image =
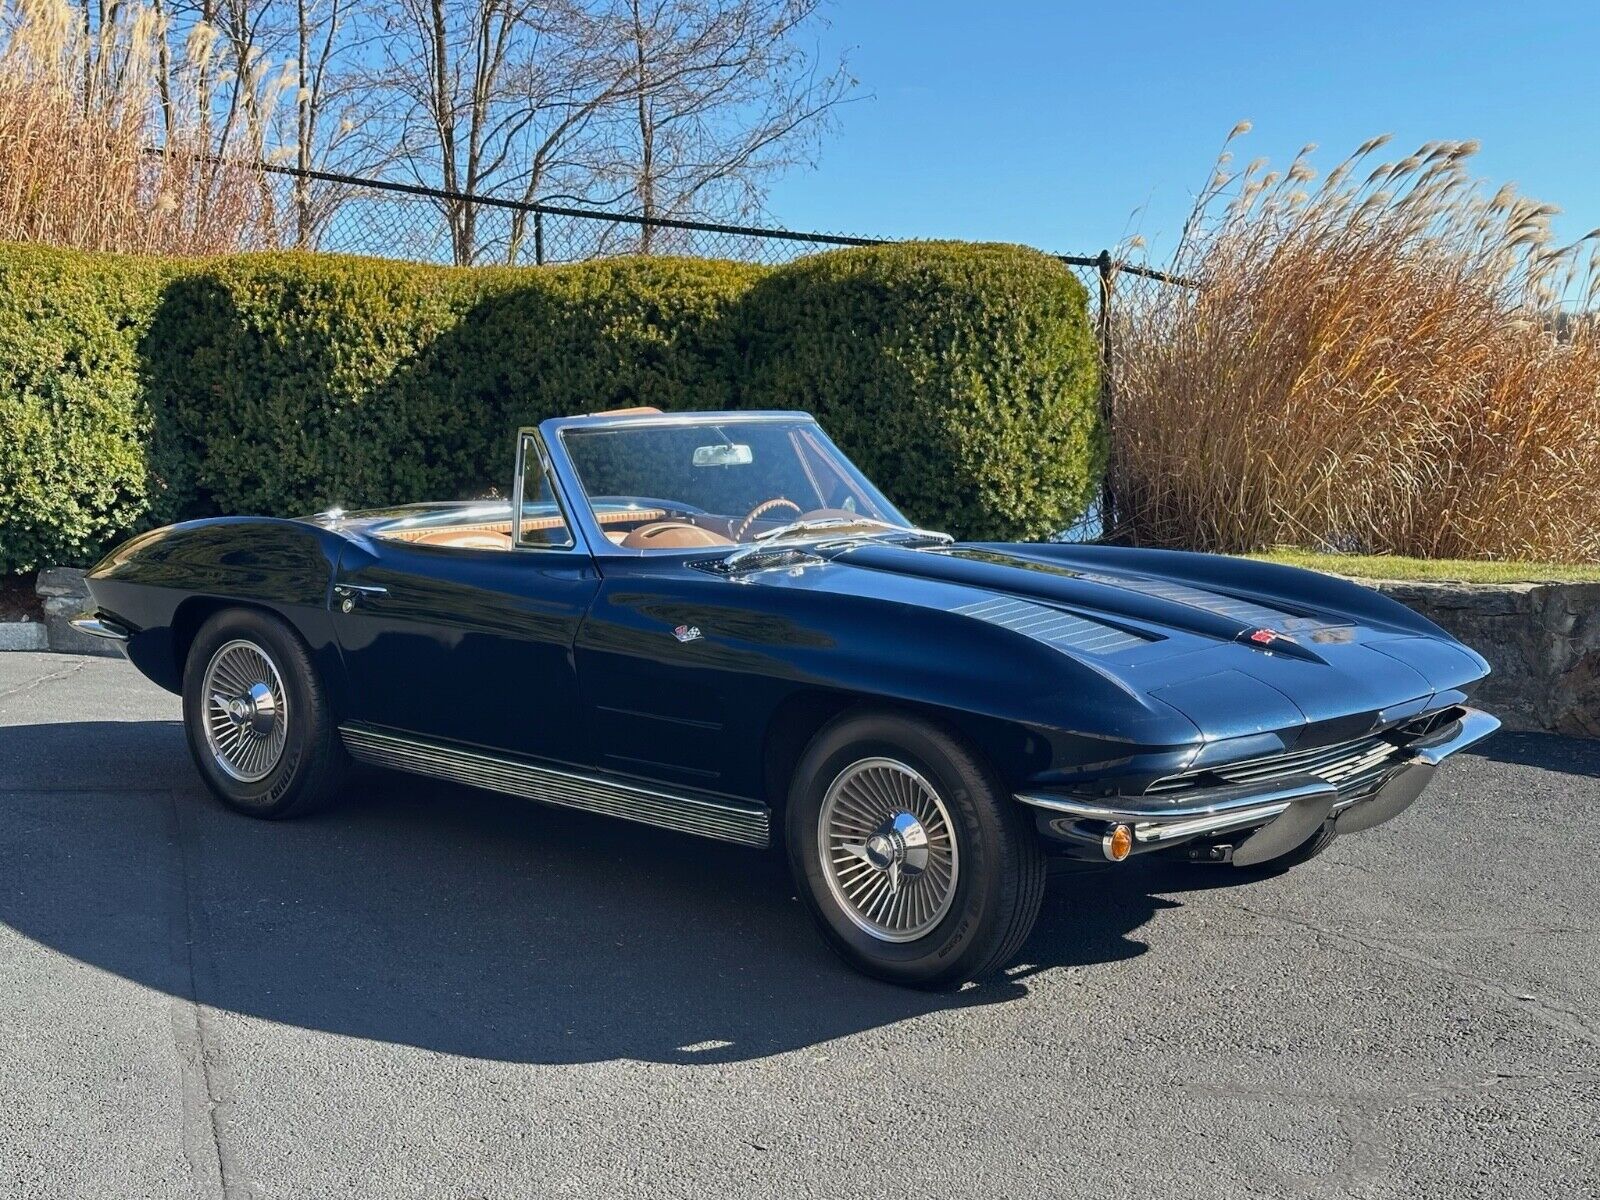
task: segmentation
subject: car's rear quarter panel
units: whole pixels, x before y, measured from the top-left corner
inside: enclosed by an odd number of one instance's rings
[[[145,675],[169,690],[180,691],[186,646],[207,616],[229,605],[250,605],[277,614],[290,623],[307,643],[331,687],[342,679],[327,605],[343,540],[338,534],[303,522],[265,518],[221,518],[180,524],[152,531],[121,546],[88,573],[88,584],[97,608],[135,631],[127,646],[128,656]]]

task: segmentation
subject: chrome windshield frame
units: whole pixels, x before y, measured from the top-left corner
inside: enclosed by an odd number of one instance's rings
[[[569,516],[575,522],[592,556],[621,558],[664,557],[685,559],[708,557],[708,548],[625,549],[610,541],[594,514],[594,509],[563,438],[566,432],[600,429],[703,426],[718,427],[747,424],[802,423],[810,426],[879,496],[878,488],[843,455],[810,413],[794,410],[755,410],[743,412],[706,412],[678,413],[626,412],[546,419],[538,427],[553,479],[566,499]],[[907,519],[884,497],[891,511],[902,520]],[[912,530],[908,520],[905,529]]]

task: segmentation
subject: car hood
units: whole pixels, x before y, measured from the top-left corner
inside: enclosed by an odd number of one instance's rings
[[[930,550],[867,542],[830,556],[846,573],[826,572],[834,586],[920,607],[935,607],[1006,627],[1114,677],[1130,693],[1180,711],[1210,740],[1308,725],[1324,725],[1323,737],[1353,736],[1459,699],[1488,669],[1481,658],[1442,632],[1427,634],[1396,605],[1394,621],[1348,613],[1334,604],[1291,603],[1259,593],[1198,582],[1178,574],[1128,570],[1111,564],[1063,563],[1046,546],[955,546]]]

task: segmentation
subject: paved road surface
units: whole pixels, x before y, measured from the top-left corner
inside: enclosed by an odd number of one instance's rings
[[[118,661],[11,653],[0,667],[0,1196],[155,1197],[913,1196],[1226,1196],[1563,1197],[1600,1192],[1600,744],[1504,734],[1450,765],[1410,814],[1288,875],[1239,887],[1235,877],[1133,867],[1053,878],[1040,927],[1006,982],[941,998],[856,978],[827,954],[769,858],[463,790],[369,776],[337,811],[298,823],[267,825],[228,814],[204,796],[185,753],[177,703]]]

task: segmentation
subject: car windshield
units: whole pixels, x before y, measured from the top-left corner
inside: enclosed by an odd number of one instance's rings
[[[565,429],[560,435],[594,517],[612,542],[627,549],[696,549],[784,538],[909,529],[909,523],[839,451],[813,421],[765,418],[748,420],[637,423]]]

